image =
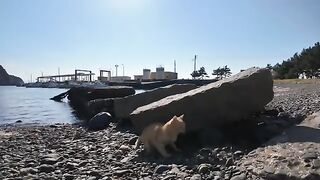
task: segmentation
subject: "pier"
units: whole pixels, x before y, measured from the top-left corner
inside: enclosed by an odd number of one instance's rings
[[[90,70],[84,70],[76,69],[75,72],[75,74],[55,75],[49,76],[43,76],[37,77],[37,82],[58,82],[71,81],[69,80],[76,81],[81,81],[92,82],[92,76],[96,75]]]

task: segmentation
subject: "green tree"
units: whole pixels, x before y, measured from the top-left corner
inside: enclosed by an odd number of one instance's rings
[[[191,74],[192,78],[195,79],[201,76],[199,75],[198,71],[193,71]]]
[[[198,69],[198,72],[200,76],[201,80],[202,79],[205,77],[209,77],[206,72],[204,67],[201,67],[199,71]]]
[[[227,65],[221,68],[219,66],[217,69],[213,70],[213,71],[212,75],[216,76],[216,79],[220,79],[228,77],[231,75],[231,71],[230,68],[227,67]]]
[[[307,49],[303,49],[300,54],[296,53],[290,58],[280,64],[276,64],[273,68],[274,72],[275,70],[277,75],[275,78],[283,79],[286,78],[290,79],[293,78],[298,78],[300,74],[305,73],[307,77],[311,77],[316,76],[316,78],[319,74],[320,64],[320,42],[316,42],[313,47],[308,47]]]
[[[267,64],[266,68],[270,70],[274,67],[271,66],[271,64]]]
[[[204,67],[201,67],[199,70],[195,71],[192,72],[191,75],[194,79],[198,78],[203,79],[205,77],[209,77],[206,72]]]

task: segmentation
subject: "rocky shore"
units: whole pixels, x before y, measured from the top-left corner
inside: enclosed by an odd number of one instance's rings
[[[133,146],[137,137],[128,130],[117,128],[115,124],[111,124],[110,128],[101,131],[91,132],[77,125],[65,125],[36,126],[28,127],[2,127],[0,131],[1,142],[0,143],[0,179],[17,179],[21,178],[46,179],[194,179],[231,179],[244,179],[245,175],[238,171],[236,166],[234,166],[234,162],[240,159],[245,152],[227,147],[221,147],[194,149],[189,149],[182,152],[174,154],[172,158],[164,159],[156,155],[146,155],[142,149],[133,150]]]
[[[320,151],[319,142],[292,142],[270,143],[274,136],[281,135],[282,131],[294,124],[300,122],[304,117],[320,110],[318,103],[320,91],[320,85],[315,84],[275,85],[275,99],[267,105],[267,111],[261,116],[253,117],[258,123],[268,124],[253,132],[257,134],[271,134],[258,142],[259,147],[246,145],[253,143],[256,139],[241,136],[244,132],[241,126],[237,129],[226,131],[231,137],[235,137],[237,143],[227,140],[218,144],[198,144],[190,137],[185,137],[179,144],[183,152],[175,152],[171,158],[167,159],[162,158],[157,155],[146,155],[142,149],[133,149],[137,136],[133,133],[131,127],[121,127],[116,124],[111,124],[109,128],[99,131],[88,131],[83,127],[76,125],[61,124],[42,126],[6,126],[0,127],[0,179],[108,179],[217,179],[229,179],[233,180],[256,179],[318,179]],[[220,136],[225,134],[219,132]]]
[[[273,101],[267,105],[267,109],[276,109],[281,112],[280,116],[284,116],[287,115],[294,118],[303,118],[307,116],[312,114],[312,113],[320,111],[320,83],[314,83],[312,84],[275,84],[274,89],[275,95]]]

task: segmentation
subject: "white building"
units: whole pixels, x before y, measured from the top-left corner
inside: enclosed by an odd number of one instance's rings
[[[157,67],[156,70],[156,75],[155,79],[160,80],[161,79],[165,79],[164,70],[164,68],[162,67]]]
[[[150,69],[143,69],[143,73],[142,78],[144,80],[149,80],[150,79],[151,71]]]
[[[173,72],[166,71],[165,72],[164,67],[157,67],[156,70],[156,72],[151,72],[150,69],[143,69],[143,75],[134,75],[134,79],[137,80],[168,80],[177,79],[178,77],[177,73]]]

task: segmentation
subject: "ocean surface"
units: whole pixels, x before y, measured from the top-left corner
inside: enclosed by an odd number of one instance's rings
[[[75,123],[80,121],[73,113],[73,109],[69,105],[66,98],[65,102],[56,102],[48,99],[63,92],[67,91],[66,89],[46,88],[31,88],[8,86],[0,86],[0,125],[7,124],[12,124],[19,120],[20,120],[25,124],[31,124],[35,123],[40,124],[67,123]]]

